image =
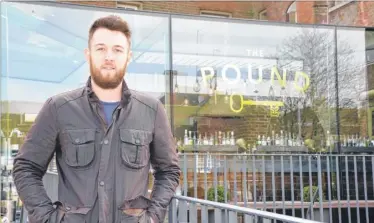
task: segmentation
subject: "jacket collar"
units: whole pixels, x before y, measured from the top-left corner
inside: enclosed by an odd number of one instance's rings
[[[120,106],[123,107],[130,101],[131,96],[131,92],[126,83],[125,80],[123,80],[122,85],[122,93]],[[96,103],[100,101],[96,94],[95,93],[92,88],[91,79],[91,75],[86,82],[85,91],[87,93],[89,101],[92,102],[96,102]]]

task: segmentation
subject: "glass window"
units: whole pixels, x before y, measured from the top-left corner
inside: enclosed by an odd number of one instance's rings
[[[259,20],[267,20],[268,19],[267,16],[267,10],[265,10],[267,9],[263,10],[260,12],[259,13]]]
[[[253,24],[179,18],[173,18],[173,67],[176,71],[174,82],[179,91],[175,92],[174,117],[175,133],[180,150],[194,150],[227,152],[284,151],[304,152],[309,151],[325,151],[332,148],[332,138],[335,131],[332,126],[335,118],[335,99],[334,95],[335,83],[333,76],[333,50],[330,46],[334,41],[334,29],[325,27],[315,27],[303,26],[295,27],[264,24]]]
[[[287,10],[287,22],[294,23],[298,22],[297,21],[297,7],[296,2],[293,2]]]
[[[141,14],[135,14],[121,10],[114,10],[110,12],[98,9],[92,10],[86,7],[80,6],[74,7],[48,6],[18,3],[1,3],[1,75],[0,86],[1,92],[0,96],[1,104],[1,157],[2,183],[11,183],[11,171],[14,156],[22,144],[24,139],[41,107],[48,97],[56,94],[83,86],[86,82],[89,75],[89,68],[84,57],[84,50],[88,44],[88,35],[89,27],[96,18],[112,14],[120,16],[128,22],[133,32],[132,44],[133,58],[127,69],[125,78],[130,88],[147,93],[159,99],[165,104],[169,104],[169,96],[168,79],[165,71],[170,70],[169,59],[169,25],[167,16]],[[17,200],[15,191],[7,194],[6,200]]]
[[[352,149],[352,147],[364,147],[373,146],[373,144],[370,140],[372,137],[368,130],[371,129],[370,121],[372,116],[369,116],[371,105],[370,93],[373,87],[369,84],[373,81],[369,71],[371,66],[370,65],[366,66],[367,61],[365,55],[366,47],[365,42],[365,35],[370,33],[365,32],[365,29],[359,29],[339,28],[337,31],[337,59],[338,65],[337,70],[338,74],[339,120],[340,140],[342,150],[348,149]],[[370,41],[366,42],[370,45]]]

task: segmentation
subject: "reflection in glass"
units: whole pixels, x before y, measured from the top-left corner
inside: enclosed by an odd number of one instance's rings
[[[187,87],[185,93],[190,102],[190,106],[182,108],[175,106],[175,129],[176,137],[181,146],[185,130],[213,137],[213,142],[220,141],[220,132],[222,137],[227,137],[227,132],[234,132],[236,139],[245,139],[246,151],[269,149],[262,146],[285,146],[282,151],[292,150],[299,146],[298,151],[331,151],[335,135],[329,133],[337,131],[333,127],[335,116],[334,110],[335,98],[334,92],[335,86],[335,81],[329,77],[334,75],[333,56],[333,28],[292,27],[221,22],[174,18],[173,23],[173,54],[174,62],[173,66],[179,73],[183,73]],[[186,36],[197,36],[196,41]],[[182,120],[194,119],[194,123]],[[237,152],[235,147],[227,148]],[[270,35],[276,31],[279,35]]]
[[[84,57],[84,50],[87,46],[88,32],[89,27],[96,18],[108,15],[106,11],[96,11],[89,8],[80,7],[76,8],[56,6],[48,6],[8,2],[1,4],[1,67],[0,93],[1,121],[0,125],[1,139],[1,189],[1,200],[6,200],[9,204],[6,213],[0,213],[9,217],[9,221],[20,221],[11,214],[21,212],[20,202],[11,179],[12,162],[23,142],[24,138],[31,127],[43,103],[50,97],[57,94],[84,86],[88,78],[89,68]],[[169,88],[165,71],[170,70],[170,64],[164,59],[169,57],[169,45],[167,41],[169,37],[168,16],[126,13],[119,11],[111,13],[124,18],[129,24],[132,29],[133,36],[132,43],[133,58],[127,69],[125,79],[131,89],[144,92],[157,98],[169,108]],[[55,160],[51,160],[49,171],[56,171]]]
[[[345,29],[337,29],[337,52],[338,70],[339,114],[340,141],[342,152],[349,148],[368,147],[373,147],[374,144],[369,134],[368,128],[368,124],[371,118],[368,117],[368,108],[370,105],[370,99],[363,96],[370,91],[370,73],[366,73],[365,41],[359,40],[357,39],[365,39],[365,35],[366,33],[364,29]]]

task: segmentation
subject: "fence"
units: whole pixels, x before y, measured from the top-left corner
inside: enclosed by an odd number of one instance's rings
[[[250,211],[268,211],[280,214],[323,222],[356,223],[370,223],[374,218],[374,155],[345,155],[323,154],[191,154],[180,154],[180,165],[182,169],[180,188],[173,202],[180,200],[182,204],[192,203],[192,209],[188,209],[188,213],[196,207],[201,207],[198,212],[198,220],[202,219],[207,212],[217,214],[216,210],[224,207],[251,208]],[[44,185],[53,189],[57,189],[56,182],[50,179],[51,175],[44,178]],[[184,220],[185,206],[179,207],[182,212],[177,216]],[[261,219],[262,215],[258,215],[256,219]],[[210,209],[204,209],[205,206],[210,206]]]
[[[370,222],[374,217],[373,211],[374,203],[374,155],[346,155],[324,154],[235,154],[185,154],[180,154],[180,165],[183,171],[181,179],[181,195],[241,206],[281,213],[287,215],[325,222],[337,222],[341,223],[348,222]]]
[[[233,205],[199,199],[177,195],[173,198],[169,207],[168,223],[195,223],[199,222],[210,223],[236,223],[240,222],[247,223],[269,223],[277,220],[286,223],[317,223],[317,221],[312,221],[280,214],[258,210],[250,208],[245,208]]]

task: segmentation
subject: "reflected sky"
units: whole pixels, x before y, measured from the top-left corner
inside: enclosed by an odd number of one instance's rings
[[[290,59],[278,54],[292,38],[302,36],[304,32],[326,33],[325,41],[332,43],[334,28],[326,26],[301,26],[275,25],[268,23],[249,23],[224,20],[206,20],[189,17],[173,17],[172,23],[173,69],[178,71],[178,84],[182,92],[191,94],[208,93],[208,89],[202,89],[200,93],[193,90],[197,75],[201,82],[200,68],[211,67],[218,71],[218,88],[219,92],[233,91],[252,96],[255,89],[259,90],[257,94],[265,96],[269,93],[271,68],[277,65],[281,76],[283,69],[288,69],[290,81],[296,71],[309,69],[302,55]],[[85,83],[88,76],[88,67],[82,52],[86,46],[89,26],[97,18],[110,13],[102,11],[96,11],[81,7],[68,8],[16,3],[2,3],[1,12],[1,30],[2,56],[1,76],[2,80],[1,95],[2,100],[39,102],[43,102],[48,96],[81,86]],[[168,88],[164,72],[169,69],[169,25],[167,15],[149,14],[138,14],[118,10],[116,14],[128,21],[133,30],[132,47],[134,54],[125,79],[133,89],[154,93],[159,97],[167,92]],[[365,65],[365,33],[363,29],[354,29],[340,32],[341,36],[353,50],[351,54],[353,63],[360,66]],[[227,63],[239,68],[241,81],[233,85],[223,79],[222,70]],[[259,67],[264,68],[264,82],[259,85],[246,85],[245,81],[248,77],[248,64],[252,66],[254,78],[258,77]],[[326,54],[317,55],[321,61],[327,61],[326,66],[333,68],[331,49],[326,49]],[[237,74],[235,69],[227,69],[226,76],[232,80]],[[292,87],[293,82],[288,82],[289,96],[299,96]],[[360,84],[366,72],[359,72],[356,85]],[[275,93],[280,94],[280,85],[274,85]]]

